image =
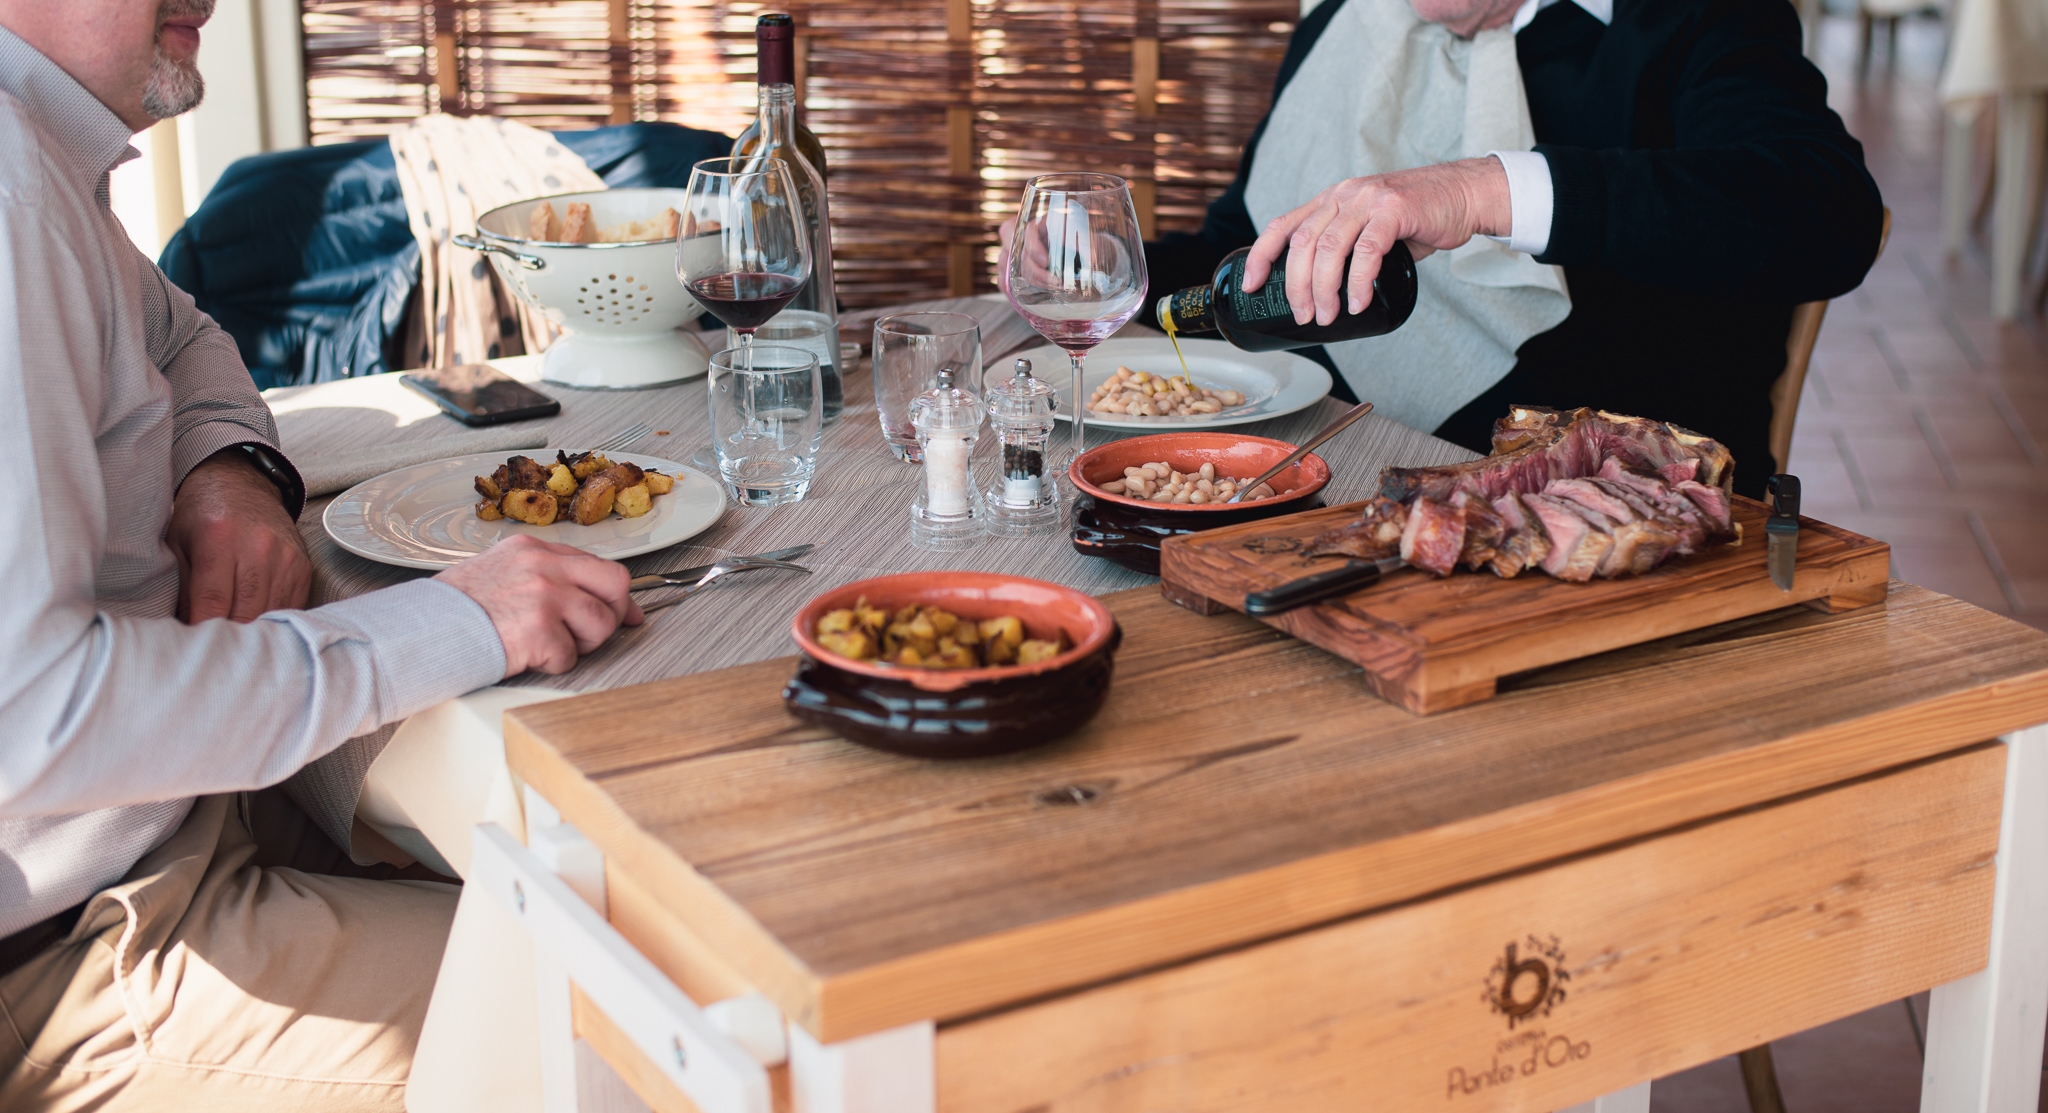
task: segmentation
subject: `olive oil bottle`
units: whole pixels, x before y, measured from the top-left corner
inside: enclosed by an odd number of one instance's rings
[[[1266,283],[1255,292],[1242,289],[1248,248],[1236,249],[1218,264],[1209,285],[1183,289],[1158,302],[1158,324],[1171,336],[1220,335],[1235,346],[1246,351],[1288,350],[1382,335],[1403,325],[1414,309],[1418,291],[1414,260],[1405,243],[1397,242],[1384,258],[1373,284],[1373,299],[1360,313],[1346,313],[1340,292],[1340,314],[1329,325],[1297,324],[1285,294],[1285,252],[1276,260]]]

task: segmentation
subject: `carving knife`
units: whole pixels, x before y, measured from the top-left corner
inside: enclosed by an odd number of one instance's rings
[[[1250,616],[1268,616],[1372,585],[1385,574],[1406,566],[1398,557],[1378,561],[1352,560],[1338,568],[1304,577],[1263,591],[1247,594],[1243,610]]]
[[[649,574],[636,577],[629,581],[629,590],[635,591],[658,586],[688,586],[700,579],[711,569],[710,564],[673,571]],[[724,559],[781,560],[793,560],[809,553],[816,545],[807,544],[743,557]]]
[[[1767,489],[1772,498],[1772,512],[1766,524],[1767,550],[1767,566],[1771,581],[1782,590],[1789,592],[1794,584],[1796,550],[1799,533],[1800,483],[1796,476],[1778,473],[1767,480]]]

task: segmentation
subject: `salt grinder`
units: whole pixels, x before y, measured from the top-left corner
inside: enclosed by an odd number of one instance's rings
[[[1061,520],[1056,480],[1046,474],[1047,444],[1055,425],[1056,393],[1051,385],[1033,376],[1030,360],[1016,359],[1013,376],[989,388],[988,413],[1003,452],[998,480],[985,492],[990,532],[1000,536],[1020,536],[1057,529]]]
[[[951,551],[971,547],[982,535],[988,512],[972,483],[971,454],[979,433],[983,413],[980,399],[972,392],[956,385],[956,370],[945,367],[938,372],[937,385],[911,401],[910,414],[923,455],[924,483],[910,510],[912,543],[921,548]]]

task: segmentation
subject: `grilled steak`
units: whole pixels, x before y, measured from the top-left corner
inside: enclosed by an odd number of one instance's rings
[[[1512,578],[1528,568],[1537,566],[1551,550],[1550,539],[1518,494],[1510,493],[1493,500],[1493,508],[1503,524],[1503,538],[1496,546],[1496,553],[1489,565],[1495,573],[1503,578]]]
[[[1522,501],[1543,529],[1552,547],[1540,562],[1541,570],[1556,578],[1572,582],[1585,582],[1591,579],[1614,543],[1611,536],[1593,525],[1586,513],[1565,500],[1539,494],[1522,496]]]
[[[1509,492],[1540,493],[1552,480],[1594,476],[1608,457],[1617,457],[1627,466],[1665,476],[1667,484],[1692,480],[1727,491],[1732,487],[1733,457],[1717,442],[1668,423],[1586,409],[1559,411],[1535,407],[1516,407],[1494,428],[1494,455],[1465,463],[1427,468],[1386,468],[1381,475],[1381,495],[1401,502],[1422,495],[1444,501],[1455,491],[1466,488],[1491,500]]]
[[[1464,541],[1460,559],[1470,570],[1479,571],[1494,559],[1505,534],[1505,523],[1486,501],[1465,491],[1458,491],[1452,497],[1448,503],[1464,515]]]
[[[1401,503],[1382,498],[1375,498],[1366,504],[1358,521],[1323,533],[1311,539],[1301,552],[1303,556],[1344,555],[1359,559],[1378,560],[1397,556],[1409,509]]]
[[[1398,551],[1403,561],[1440,577],[1452,573],[1463,552],[1465,536],[1465,516],[1462,509],[1430,498],[1419,498],[1411,502]]]

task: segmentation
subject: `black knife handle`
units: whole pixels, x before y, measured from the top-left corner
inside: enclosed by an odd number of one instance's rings
[[[1799,514],[1801,497],[1799,480],[1796,476],[1789,474],[1778,474],[1770,477],[1767,482],[1767,490],[1772,497],[1772,511],[1774,516],[1797,518]]]
[[[1339,568],[1298,579],[1264,591],[1247,594],[1243,611],[1248,615],[1261,616],[1276,614],[1374,583],[1382,576],[1378,565],[1368,561],[1353,561]]]

